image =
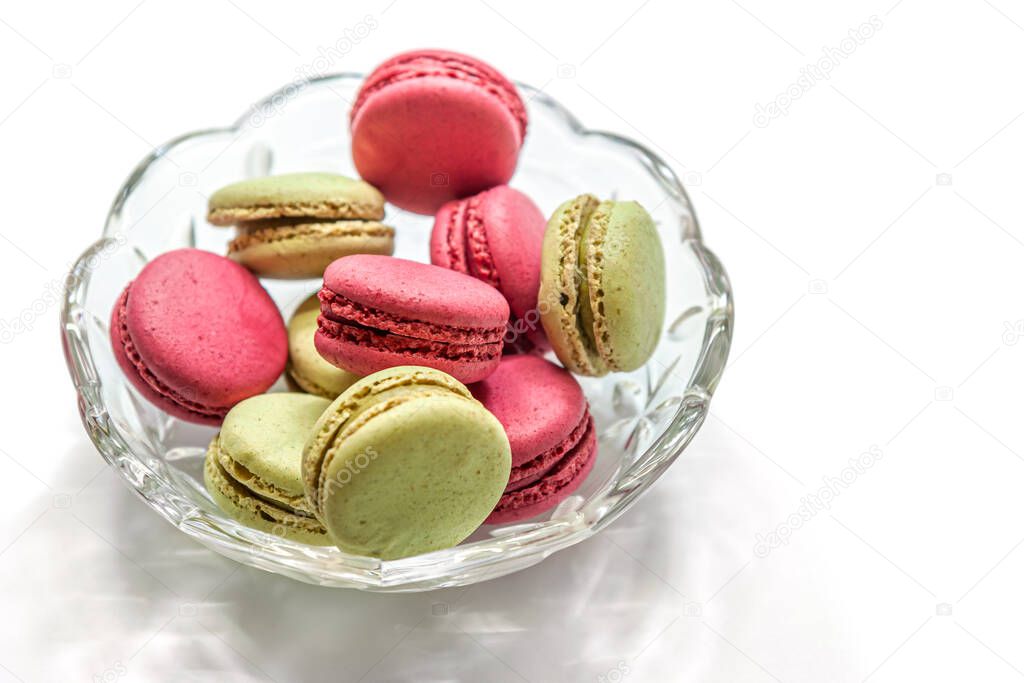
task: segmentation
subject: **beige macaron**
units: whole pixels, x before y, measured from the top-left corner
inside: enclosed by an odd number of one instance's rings
[[[358,380],[361,376],[336,367],[325,360],[315,348],[314,338],[318,325],[317,320],[320,313],[320,302],[318,296],[314,294],[304,301],[293,314],[288,324],[288,334],[289,356],[286,368],[286,380],[291,388],[333,400]]]
[[[384,198],[376,188],[362,181],[331,173],[295,173],[249,179],[222,188],[210,196],[207,219],[211,224],[221,226],[236,225],[238,235],[228,245],[228,255],[260,276],[284,279],[320,278],[325,268],[336,258],[358,253],[391,255],[394,248],[394,229],[380,222],[384,216]]]

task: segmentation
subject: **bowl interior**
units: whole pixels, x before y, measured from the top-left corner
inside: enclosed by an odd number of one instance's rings
[[[702,244],[689,201],[674,174],[657,156],[629,140],[583,129],[556,103],[540,92],[520,85],[531,125],[512,185],[528,194],[548,216],[559,203],[580,193],[640,201],[657,220],[665,248],[669,275],[667,321],[655,358],[637,372],[581,379],[599,431],[599,456],[591,475],[577,492],[551,512],[515,525],[484,526],[459,547],[393,562],[345,555],[336,549],[309,547],[240,525],[220,513],[202,485],[202,459],[215,430],[172,419],[140,397],[114,361],[108,335],[108,320],[117,295],[151,257],[172,249],[193,246],[223,254],[233,231],[210,226],[205,219],[207,197],[219,187],[244,178],[274,173],[321,170],[353,175],[346,115],[362,77],[341,75],[290,85],[249,109],[234,127],[188,134],[158,149],[135,170],[116,197],[101,239],[82,256],[70,275],[62,322],[69,368],[78,389],[84,423],[101,453],[158,513],[206,545],[247,564],[313,583],[379,590],[416,590],[471,583],[518,570],[599,530],[626,509],[680,453],[700,425],[728,353],[732,310],[727,278],[713,255]],[[431,219],[388,206],[386,221],[397,229],[397,256],[428,262]],[[286,318],[321,282],[263,280]]]

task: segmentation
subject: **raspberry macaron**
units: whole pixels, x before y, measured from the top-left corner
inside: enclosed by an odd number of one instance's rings
[[[114,356],[126,377],[147,400],[177,418],[196,423],[219,425],[231,407],[244,399],[266,391],[283,372],[289,351],[284,323],[276,305],[253,274],[230,259],[198,249],[179,249],[162,254],[147,264],[121,294],[112,312],[110,330]]]
[[[491,377],[470,387],[471,392],[502,424],[510,442],[512,462],[511,474],[505,492],[485,522],[489,524],[508,523],[530,518],[550,510],[576,490],[592,469],[597,452],[595,427],[583,391],[573,376],[566,370],[536,355],[506,356]]]
[[[511,317],[506,343],[529,349],[528,339],[538,345],[543,343],[543,332],[537,307],[542,247],[546,228],[545,216],[531,199],[521,192],[504,184],[467,198],[446,203],[437,213],[431,237],[430,251],[432,264],[468,274],[494,287],[504,295],[510,305]]]
[[[361,177],[381,190],[388,201],[403,209],[422,214],[433,214],[445,201],[465,197],[508,181],[514,172],[527,129],[527,110],[514,85],[494,68],[474,58],[443,50],[418,50],[397,55],[377,67],[364,81],[350,112],[353,159]]]
[[[501,359],[509,309],[507,302],[497,290],[470,276],[432,265],[379,255],[355,255],[336,260],[325,270],[323,287],[320,292],[321,310],[314,342],[319,353],[333,365],[362,376],[394,366],[411,365],[430,367],[447,373],[464,383],[482,380],[494,371]]]

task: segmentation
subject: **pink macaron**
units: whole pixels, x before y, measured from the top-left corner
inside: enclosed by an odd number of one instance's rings
[[[527,127],[526,108],[514,85],[494,68],[474,58],[443,50],[418,50],[397,55],[377,67],[363,83],[350,113],[353,159],[361,177],[381,190],[389,202],[415,213],[432,214],[446,201],[467,196],[508,181],[514,172]]]
[[[535,203],[526,195],[504,184],[464,199],[451,201],[442,206],[436,215],[431,238],[431,260],[433,264],[471,275],[495,288],[503,294],[509,303],[511,316],[506,344],[528,349],[530,340],[539,345],[543,345],[543,332],[537,307],[542,245],[547,221]]]
[[[230,408],[241,400],[266,391],[282,373],[287,359],[287,334],[279,310],[253,274],[232,260],[198,249],[181,249],[165,253],[149,262],[121,294],[112,312],[110,330],[114,355],[124,374],[146,399],[173,416],[195,423],[219,425]]]
[[[362,375],[399,365],[419,365],[438,369],[465,383],[482,380],[494,371],[501,359],[509,307],[499,292],[470,276],[432,265],[379,255],[353,255],[336,260],[325,270],[323,287],[320,292],[321,310],[314,342],[320,354],[337,367]]]
[[[585,397],[578,383],[568,371],[536,355],[506,356],[491,377],[470,387],[474,396],[498,418],[509,439],[512,455],[512,470],[506,491],[486,521],[490,524],[513,522],[529,518],[550,510],[576,490],[592,469],[597,451],[595,428]]]

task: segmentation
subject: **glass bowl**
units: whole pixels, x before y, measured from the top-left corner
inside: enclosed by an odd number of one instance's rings
[[[518,85],[529,110],[530,127],[512,185],[528,193],[548,215],[562,201],[583,192],[641,202],[657,220],[665,247],[669,277],[666,327],[655,356],[637,372],[581,379],[599,431],[599,457],[582,488],[549,513],[517,524],[484,526],[458,547],[395,561],[348,555],[336,549],[307,546],[241,525],[222,514],[201,484],[204,452],[216,430],[176,420],[145,401],[125,379],[112,355],[107,322],[117,296],[148,260],[162,252],[191,245],[223,254],[232,231],[210,226],[205,220],[207,197],[218,187],[248,177],[285,172],[323,170],[353,175],[346,115],[363,76],[340,74],[290,84],[252,107],[234,126],[186,134],[153,151],[129,176],[113,201],[101,238],[83,253],[69,273],[61,318],[64,348],[85,428],[102,456],[153,510],[183,532],[216,551],[245,564],[314,584],[380,591],[413,591],[471,584],[521,570],[600,531],[628,509],[683,451],[703,422],[728,355],[732,324],[732,302],[728,279],[717,259],[703,244],[693,208],[675,173],[655,154],[636,142],[612,134],[587,130],[565,109],[538,89]],[[410,214],[389,206],[387,222],[398,230],[396,256],[427,261],[431,217]],[[321,283],[265,280],[264,284],[286,317]]]

